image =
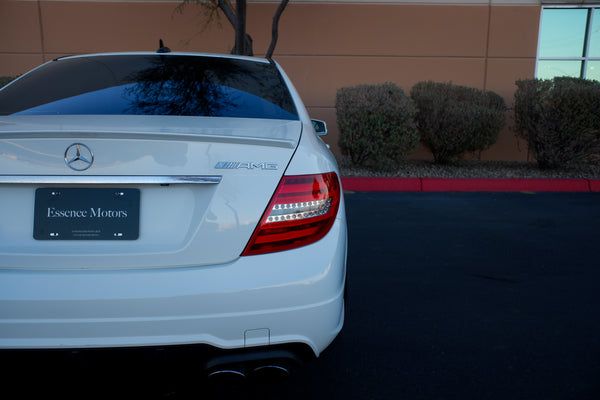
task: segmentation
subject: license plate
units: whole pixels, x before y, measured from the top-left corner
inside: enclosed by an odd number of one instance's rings
[[[136,240],[139,236],[139,219],[140,193],[138,189],[102,188],[38,188],[35,194],[34,239],[39,240]]]

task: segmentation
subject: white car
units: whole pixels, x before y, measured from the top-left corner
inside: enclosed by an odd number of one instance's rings
[[[206,348],[207,359],[201,364],[207,374],[229,373],[248,374],[267,368],[284,369],[286,363],[318,356],[334,339],[343,327],[347,236],[343,194],[335,159],[319,136],[323,124],[310,119],[293,85],[278,64],[271,60],[220,55],[151,52],[102,54],[67,57],[51,60],[0,89],[0,349],[166,348],[170,345],[194,345]]]

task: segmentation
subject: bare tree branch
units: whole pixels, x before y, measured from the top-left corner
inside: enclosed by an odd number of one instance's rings
[[[204,7],[208,20],[206,26],[211,20],[219,18],[218,10],[220,10],[233,28],[235,32],[236,44],[231,53],[237,54],[253,56],[253,41],[250,35],[246,31],[246,16],[245,11],[247,0],[235,0],[237,6],[233,7],[232,0],[181,0],[181,2],[176,8],[177,12],[182,13],[185,6],[189,4],[198,4]],[[271,42],[266,54],[266,58],[271,58],[273,54],[278,38],[278,26],[280,18],[290,0],[281,0],[279,5],[273,18],[272,29],[272,37]]]
[[[228,0],[218,0],[217,3],[218,7],[221,9],[232,26],[235,28],[236,24],[236,17],[231,4]]]
[[[272,31],[272,39],[270,45],[268,49],[265,57],[269,59],[271,58],[278,40],[278,26],[280,18],[289,1],[290,0],[282,0],[278,7],[278,8],[273,18]]]

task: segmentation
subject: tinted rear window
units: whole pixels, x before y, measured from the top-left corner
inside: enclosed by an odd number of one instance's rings
[[[288,119],[298,119],[293,101],[277,69],[272,64],[224,58],[176,55],[108,55],[60,59],[46,64],[0,91],[0,115],[128,115],[161,115]]]

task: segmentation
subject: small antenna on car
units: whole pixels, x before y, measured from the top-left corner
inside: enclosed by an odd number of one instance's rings
[[[159,47],[157,51],[157,53],[167,53],[171,52],[170,48],[169,47],[165,47],[162,39],[159,39]]]

